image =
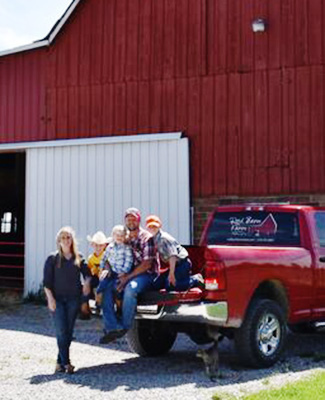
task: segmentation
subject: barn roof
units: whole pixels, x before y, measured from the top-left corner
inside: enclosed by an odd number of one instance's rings
[[[38,40],[30,44],[21,46],[11,49],[0,51],[0,57],[25,51],[32,50],[37,48],[49,46],[55,39],[58,34],[61,30],[75,9],[82,0],[72,0],[72,1],[62,16],[55,24],[50,31],[46,37],[40,40]]]

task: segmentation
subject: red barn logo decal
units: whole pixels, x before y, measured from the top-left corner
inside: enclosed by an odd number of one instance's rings
[[[270,214],[262,220],[261,218],[251,216],[239,217],[230,217],[230,228],[232,236],[247,238],[261,237],[268,238],[274,236],[277,231],[277,224],[272,214]]]
[[[253,235],[256,236],[274,236],[277,230],[277,224],[272,214],[269,214],[260,225],[252,226],[248,227],[248,232]]]

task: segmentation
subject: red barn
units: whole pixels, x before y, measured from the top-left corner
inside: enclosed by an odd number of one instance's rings
[[[8,193],[0,200],[1,226],[0,241],[25,245],[25,291],[35,290],[41,281],[43,258],[53,246],[55,231],[64,223],[72,224],[82,236],[101,228],[107,231],[117,221],[121,221],[123,207],[136,204],[145,213],[156,212],[161,215],[167,228],[184,242],[191,241],[190,207],[194,210],[193,238],[197,238],[209,211],[218,203],[248,200],[290,200],[301,202],[325,203],[324,115],[325,99],[324,65],[325,61],[325,3],[320,0],[91,0],[75,0],[45,39],[28,46],[0,53],[0,172],[2,193]],[[1,270],[9,283],[14,267]],[[256,32],[253,23],[259,20],[264,31]],[[8,258],[0,264],[10,267]]]

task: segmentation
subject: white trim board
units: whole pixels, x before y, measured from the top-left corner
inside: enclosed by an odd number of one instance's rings
[[[113,136],[90,138],[73,139],[59,140],[43,141],[27,142],[23,142],[0,144],[0,152],[16,150],[22,150],[34,148],[61,147],[72,146],[76,146],[100,144],[115,144],[137,142],[167,141],[181,139],[182,132],[174,132],[176,133],[171,133],[141,134],[137,135],[117,136]]]

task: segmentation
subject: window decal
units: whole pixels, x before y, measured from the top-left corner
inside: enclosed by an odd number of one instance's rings
[[[208,244],[224,244],[228,243],[251,244],[261,244],[265,243],[277,245],[299,245],[300,241],[298,217],[295,213],[256,211],[242,211],[240,212],[222,212],[216,213],[207,233],[207,238]]]

